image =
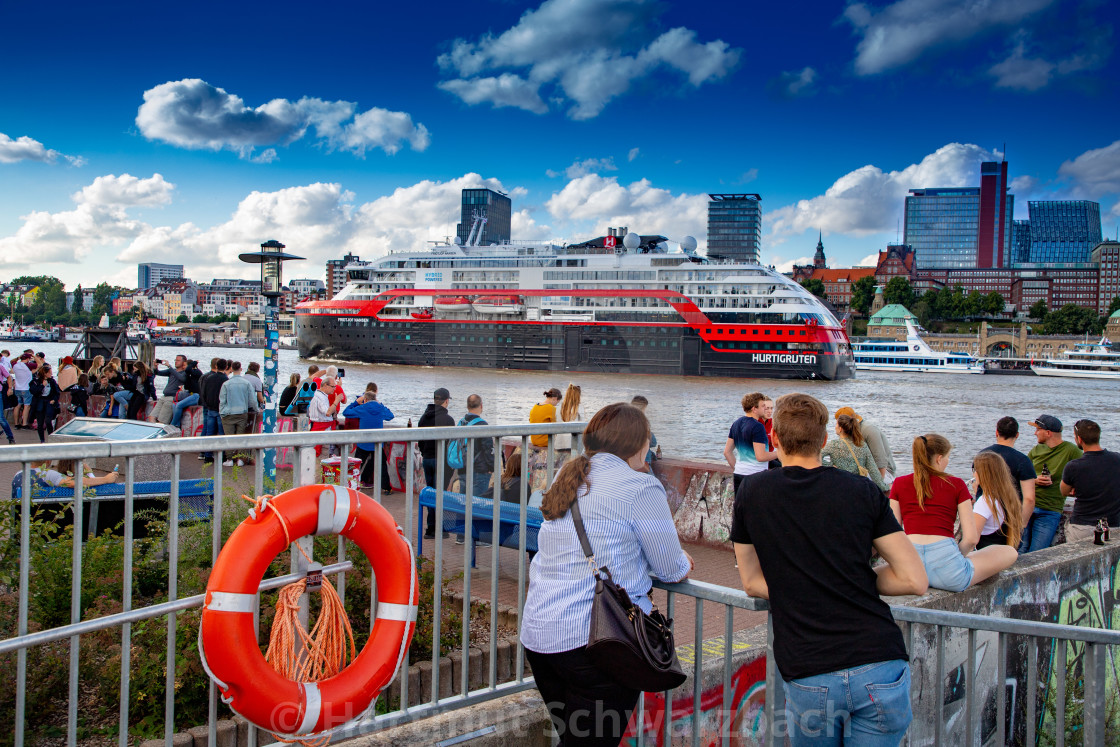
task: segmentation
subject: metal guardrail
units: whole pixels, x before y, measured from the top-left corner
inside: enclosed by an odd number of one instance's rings
[[[263,450],[294,446],[297,452],[292,486],[318,483],[315,447],[337,446],[345,466],[355,444],[374,444],[376,464],[385,458],[384,443],[405,442],[404,535],[412,538],[417,505],[416,460],[412,443],[436,440],[437,527],[443,523],[446,450],[449,440],[467,438],[464,485],[473,485],[475,448],[479,439],[490,439],[498,456],[505,436],[521,440],[521,527],[518,534],[517,615],[523,610],[527,581],[525,517],[529,490],[530,434],[545,434],[550,438],[545,452],[547,479],[551,481],[555,464],[554,435],[572,434],[573,449],[578,453],[584,422],[544,424],[311,432],[118,442],[11,446],[0,449],[0,463],[21,463],[22,487],[19,503],[19,538],[18,619],[16,636],[0,641],[0,654],[17,654],[15,688],[15,722],[12,727],[14,745],[22,747],[27,738],[28,649],[69,639],[66,744],[78,744],[79,664],[81,636],[119,628],[121,645],[118,743],[123,747],[129,743],[131,680],[132,625],[146,620],[166,618],[164,741],[171,746],[175,727],[177,613],[202,606],[204,594],[179,597],[179,486],[183,453],[213,452],[216,465],[221,465],[224,453],[253,453],[252,484],[256,495],[264,495]],[[85,620],[81,599],[84,532],[74,531],[71,552],[70,623],[30,633],[31,513],[33,498],[32,465],[49,460],[75,460],[73,516],[80,527],[85,502],[84,461],[99,458],[120,458],[125,470],[121,612]],[[524,651],[518,641],[513,682],[498,683],[497,646],[499,577],[497,571],[500,545],[495,541],[491,549],[489,666],[485,686],[469,691],[471,573],[464,574],[459,693],[449,697],[440,693],[442,583],[433,584],[432,683],[430,698],[411,704],[407,652],[400,670],[400,707],[388,713],[381,713],[336,732],[335,739],[348,737],[479,703],[533,687],[533,679],[525,676]],[[167,602],[133,608],[134,476],[137,459],[155,455],[171,455],[170,488],[166,545],[168,563]],[[221,550],[226,475],[216,467],[211,522],[211,563]],[[323,567],[324,572],[336,575],[339,595],[345,601],[345,573],[355,568],[346,557],[345,538],[338,537],[338,562]],[[274,589],[306,576],[306,561],[300,553],[292,551],[292,574],[262,581],[260,591]],[[218,692],[211,682],[209,692],[208,743],[217,744]],[[434,578],[444,577],[443,542],[435,541]],[[500,505],[500,459],[496,459],[495,526]],[[382,470],[374,469],[373,497],[381,502]],[[470,568],[471,542],[464,542],[464,568]],[[260,737],[258,729],[249,728],[249,744],[255,747]],[[466,512],[466,536],[472,533],[472,513]],[[371,597],[371,628],[376,614],[376,593]],[[311,555],[311,537],[298,542]],[[347,469],[339,469],[339,481],[345,485]]]
[[[375,459],[384,459],[383,445],[390,442],[437,441],[437,526],[442,526],[445,449],[449,439],[468,438],[465,485],[473,484],[473,457],[477,439],[490,438],[499,452],[503,436],[521,439],[522,474],[529,474],[528,433],[550,435],[546,456],[549,481],[554,463],[553,434],[573,433],[573,449],[578,452],[582,423],[553,424],[293,433],[110,443],[56,444],[0,448],[0,462],[22,462],[18,635],[0,642],[0,655],[17,653],[14,744],[22,747],[26,738],[27,655],[29,648],[70,639],[68,691],[67,743],[77,744],[79,679],[78,660],[81,637],[96,631],[121,629],[119,744],[128,745],[130,718],[130,661],[132,625],[148,619],[167,619],[164,736],[168,745],[175,730],[176,613],[202,606],[202,595],[178,597],[179,520],[169,520],[166,539],[169,561],[166,603],[132,608],[133,478],[136,458],[161,454],[172,455],[169,517],[177,517],[181,454],[212,450],[219,465],[224,451],[254,451],[253,486],[258,495],[264,493],[262,451],[267,448],[296,447],[298,455],[293,476],[296,484],[315,482],[315,446],[338,445],[345,464],[354,443],[376,444]],[[30,523],[32,494],[31,463],[51,459],[88,459],[119,456],[125,464],[123,596],[121,613],[85,620],[79,599],[82,587],[82,532],[73,533],[70,624],[29,633]],[[1052,642],[1058,653],[1054,658],[1057,677],[1056,722],[1063,725],[1067,708],[1067,647],[1084,645],[1084,744],[1104,745],[1110,646],[1120,645],[1120,631],[1114,631],[893,605],[894,618],[905,626],[906,649],[912,650],[916,626],[932,626],[936,632],[935,742],[947,736],[944,717],[945,641],[954,630],[967,634],[965,734],[978,734],[975,657],[977,633],[997,635],[998,681],[1006,679],[1009,642],[1011,636],[1029,639],[1026,693],[1038,693],[1039,643]],[[441,696],[439,646],[433,646],[431,691],[423,702],[411,703],[407,655],[401,669],[400,707],[350,726],[336,735],[341,739],[461,708],[534,687],[532,679],[525,676],[524,651],[518,642],[513,681],[498,683],[496,637],[491,635],[486,686],[470,691],[468,666],[471,583],[470,573],[464,575],[462,622],[459,638],[462,659],[457,694]],[[677,596],[692,598],[695,605],[693,682],[702,681],[705,605],[724,606],[723,713],[731,714],[733,611],[768,611],[768,602],[747,596],[743,591],[696,581],[654,585],[668,593],[667,615],[672,618]],[[768,621],[768,636],[765,714],[768,742],[775,744],[774,725],[782,712],[781,688],[772,657],[772,632]],[[519,497],[522,521],[518,537],[517,610],[523,612],[527,581],[525,513],[529,483],[524,479]],[[210,559],[214,560],[221,548],[225,474],[215,468]],[[405,461],[405,537],[412,537],[417,494],[413,450],[409,445]],[[337,562],[323,569],[339,578],[339,593],[345,600],[345,572],[353,572],[353,564],[345,558],[345,541],[339,537]],[[305,560],[293,551],[292,574],[264,581],[260,590],[275,588],[305,575]],[[1039,698],[1027,697],[1026,744],[1035,744]],[[1006,743],[1006,692],[998,687],[996,743]],[[490,630],[497,630],[499,577],[495,570],[490,577]],[[218,712],[217,690],[211,683],[208,720],[210,744],[216,743]],[[443,589],[437,582],[434,592],[433,642],[439,640]],[[84,504],[81,463],[75,471],[74,515],[79,518]],[[442,542],[435,541],[434,576],[442,579],[445,559]],[[661,727],[664,743],[669,743],[673,727],[671,706]],[[380,502],[382,471],[374,469],[374,497]],[[691,744],[701,744],[700,720],[694,717]],[[701,687],[693,688],[693,714],[701,712]],[[491,569],[498,568],[499,544],[491,547]],[[470,543],[463,544],[463,567],[470,567]],[[472,511],[464,516],[466,535],[472,533]],[[719,742],[727,746],[733,736],[723,727]],[[1064,730],[1056,729],[1055,745],[1065,744]],[[250,728],[250,745],[257,745],[258,731]],[[645,744],[647,735],[639,730],[638,745]],[[644,724],[641,699],[637,723]]]

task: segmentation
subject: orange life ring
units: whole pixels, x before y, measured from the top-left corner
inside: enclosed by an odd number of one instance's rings
[[[394,679],[415,628],[418,594],[412,548],[387,509],[356,490],[334,485],[312,485],[289,490],[268,500],[268,510],[254,511],[235,530],[218,555],[207,586],[198,643],[204,666],[222,692],[222,700],[253,724],[274,733],[299,736],[326,731],[362,715],[377,695]],[[373,566],[377,585],[377,612],[371,635],[358,655],[339,675],[317,682],[294,682],[275,672],[262,655],[254,631],[254,611],[258,608],[257,591],[269,563],[293,541],[307,535],[342,535],[357,543]],[[283,516],[289,526],[286,533],[279,516]]]

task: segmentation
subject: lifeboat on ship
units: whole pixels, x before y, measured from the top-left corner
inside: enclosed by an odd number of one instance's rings
[[[433,311],[429,308],[422,308],[411,313],[411,315],[414,319],[423,320],[429,320],[433,318]]]
[[[434,307],[435,313],[462,313],[470,311],[472,306],[470,298],[463,296],[445,296],[434,299]]]
[[[479,296],[473,303],[474,311],[485,314],[514,314],[519,313],[524,309],[522,297],[514,295]]]

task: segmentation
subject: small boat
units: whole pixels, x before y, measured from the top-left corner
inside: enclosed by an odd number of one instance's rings
[[[983,363],[976,358],[965,353],[933,351],[921,336],[908,318],[905,322],[907,330],[906,342],[892,341],[874,341],[852,342],[856,370],[898,371],[932,373],[958,373],[983,374],[985,370]]]
[[[421,320],[429,320],[433,318],[433,314],[432,311],[426,309],[422,309],[411,313],[411,316],[416,319]]]
[[[511,295],[507,295],[496,296],[482,296],[476,299],[473,304],[474,310],[480,313],[487,314],[514,314],[519,313],[524,309],[521,296]]]
[[[443,297],[437,297],[434,301],[434,309],[436,313],[463,313],[471,310],[471,302],[469,298],[465,296],[447,296]]]
[[[1065,351],[1057,358],[1050,358],[1037,363],[1032,362],[1031,369],[1039,376],[1104,379],[1120,379],[1120,352],[1113,351],[1111,343],[1106,336],[1096,343],[1078,343],[1073,351]]]

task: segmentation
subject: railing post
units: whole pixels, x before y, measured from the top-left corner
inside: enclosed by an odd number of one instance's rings
[[[777,735],[776,720],[784,710],[784,693],[780,693],[779,677],[773,653],[773,621],[772,614],[768,612],[766,625],[767,631],[766,666],[765,682],[766,690],[766,697],[764,709],[764,718],[766,725],[766,743],[772,747],[784,743],[784,738],[779,742]]]
[[[1084,666],[1084,707],[1083,711],[1084,743],[1087,747],[1102,747],[1105,743],[1106,719],[1106,670],[1107,644],[1090,643],[1085,645]]]

